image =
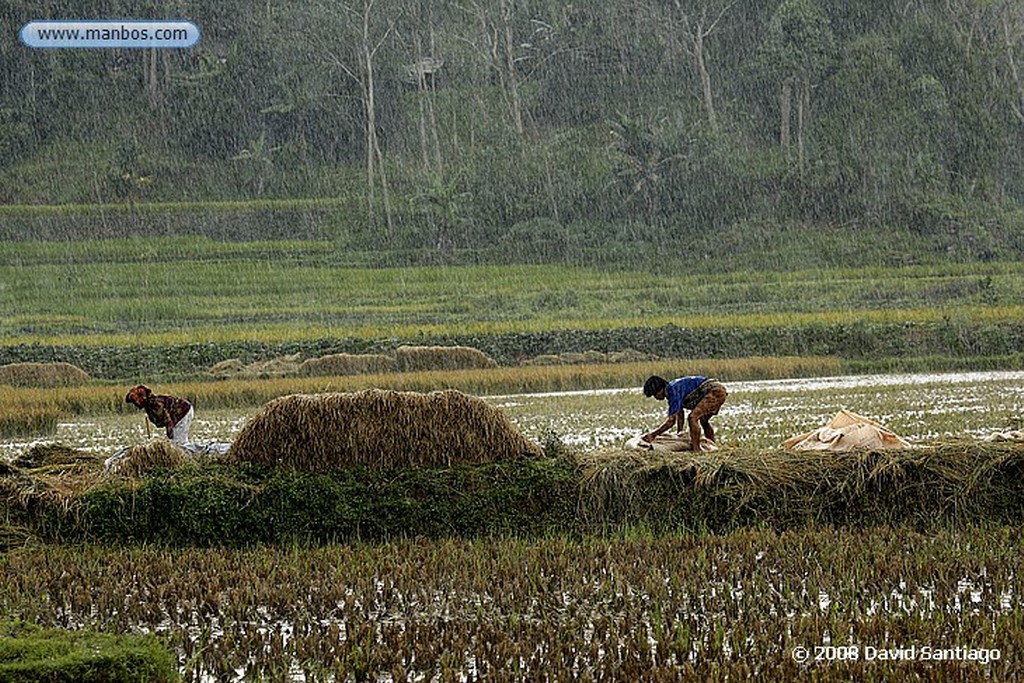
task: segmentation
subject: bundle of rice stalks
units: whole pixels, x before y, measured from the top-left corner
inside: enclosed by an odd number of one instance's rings
[[[245,425],[234,442],[226,458],[230,462],[249,462],[315,472],[324,472],[358,466],[378,469],[411,466],[436,466],[457,463],[484,463],[540,454],[540,448],[523,438],[503,413],[480,399],[452,390],[433,392],[428,394],[373,389],[360,392],[286,396],[270,402]]]
[[[247,365],[240,374],[247,377],[269,378],[280,377],[297,374],[300,366],[300,354],[294,354],[264,361],[258,361]]]
[[[239,358],[233,358],[218,362],[207,370],[209,374],[218,379],[245,378],[272,378],[289,376],[298,374],[301,367],[301,354],[293,354],[267,360],[255,361],[246,365]]]
[[[562,360],[560,356],[556,354],[542,354],[534,357],[523,359],[520,363],[521,365],[534,366],[549,366],[562,364]]]
[[[613,363],[632,363],[656,360],[656,356],[638,351],[638,350],[628,348],[620,351],[610,352],[607,358],[608,362]]]
[[[484,369],[497,367],[497,363],[481,351],[472,347],[458,346],[400,346],[395,353],[395,358],[399,371],[406,372],[438,370]]]
[[[74,365],[62,362],[50,363],[24,362],[0,366],[0,384],[28,387],[51,387],[81,385],[87,383],[91,378],[86,372]]]
[[[105,465],[105,474],[110,474],[127,477],[139,477],[156,469],[171,469],[180,467],[190,462],[189,454],[180,446],[166,439],[156,438],[144,444],[129,447],[124,449],[108,459]]]
[[[61,483],[60,478],[40,476],[8,466],[5,472],[0,473],[0,503],[12,510],[31,512],[56,506],[67,508],[72,495],[72,490]]]
[[[339,353],[306,360],[299,367],[299,373],[308,376],[322,376],[370,374],[393,372],[397,369],[396,359],[392,356],[381,354],[357,354]]]

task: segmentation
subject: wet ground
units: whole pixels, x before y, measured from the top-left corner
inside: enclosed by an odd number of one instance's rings
[[[721,446],[773,448],[790,436],[822,427],[838,410],[844,408],[877,420],[903,437],[918,442],[952,438],[977,437],[1024,428],[1024,371],[933,374],[893,374],[725,383],[730,395],[715,423]],[[503,410],[528,438],[541,442],[554,438],[585,451],[614,447],[661,424],[666,405],[644,397],[639,387],[617,389],[495,396],[486,399]],[[140,415],[112,415],[77,419],[59,424],[55,434],[44,438],[10,441],[0,444],[0,458],[10,459],[36,443],[55,443],[108,455],[123,447],[143,442],[159,432]],[[230,442],[254,411],[222,410],[204,412],[198,406],[190,437],[197,443]]]

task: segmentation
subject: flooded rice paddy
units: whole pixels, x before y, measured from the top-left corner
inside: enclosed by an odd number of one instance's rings
[[[933,374],[870,375],[726,383],[730,395],[715,423],[721,444],[757,448],[773,448],[791,436],[821,427],[839,410],[844,408],[875,419],[910,441],[986,436],[994,433],[1020,429],[1024,424],[1024,371]],[[661,423],[666,405],[644,397],[638,387],[615,389],[495,396],[486,399],[503,410],[527,437],[542,443],[553,438],[585,451],[615,447]],[[38,441],[55,442],[104,454],[145,441],[156,429],[148,426],[142,414],[86,417],[58,424],[55,435],[36,440],[10,440],[0,445],[0,458],[11,458]],[[195,443],[231,442],[254,411],[225,410],[205,411],[199,405],[190,435]]]
[[[536,680],[551,681],[805,680],[832,681],[865,680],[1016,680],[1022,604],[1019,568],[1020,535],[1001,530],[923,535],[904,530],[850,531],[810,530],[780,534],[755,530],[708,538],[544,539],[533,542],[509,539],[428,543],[410,538],[379,546],[339,546],[281,551],[33,548],[0,557],[4,608],[30,621],[72,629],[83,627],[160,634],[177,652],[184,680],[197,682],[266,680],[287,682]],[[913,661],[926,648],[946,653],[945,661]],[[881,661],[876,653],[902,650],[903,662]]]
[[[4,613],[48,626],[159,634],[176,653],[184,681],[312,681],[633,680],[852,680],[1020,680],[1024,605],[1020,568],[1024,545],[1019,528],[919,533],[902,529],[852,530],[811,528],[780,533],[755,529],[705,538],[545,539],[430,542],[404,538],[379,546],[238,550],[28,547],[0,555],[0,604]],[[841,407],[873,417],[914,442],[1020,429],[1024,408],[1024,372],[868,376],[727,383],[729,398],[717,420],[722,444],[770,448],[791,435],[821,426]],[[635,388],[487,397],[538,442],[554,436],[584,451],[609,448],[661,422],[665,405],[646,398]],[[141,414],[75,420],[61,424],[49,440],[105,453],[148,438]],[[202,411],[199,406],[192,436],[198,442],[229,442],[249,418],[243,411]],[[21,442],[4,444],[4,454],[28,447]],[[943,655],[925,662],[924,652]]]

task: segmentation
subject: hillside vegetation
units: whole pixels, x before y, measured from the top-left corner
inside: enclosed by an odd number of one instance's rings
[[[728,259],[731,251],[777,256],[750,264],[773,268],[822,250],[800,249],[822,228],[846,236],[829,242],[829,258],[867,258],[863,244],[886,241],[887,263],[921,259],[1014,260],[1021,256],[1024,124],[1024,16],[1014,0],[888,3],[859,0],[709,1],[670,3],[516,1],[407,3],[399,0],[311,5],[304,2],[247,3],[200,0],[175,13],[198,24],[203,39],[191,50],[35,50],[10,42],[0,49],[0,71],[27,77],[4,79],[0,87],[0,200],[3,239],[58,239],[153,234],[205,234],[219,239],[302,238],[330,241],[343,251],[383,249],[393,259],[411,250],[449,261],[470,248],[484,261],[644,261],[669,251],[685,262]],[[5,3],[0,18],[10,35],[31,18],[164,17],[166,2],[89,0],[69,10],[54,3]]]

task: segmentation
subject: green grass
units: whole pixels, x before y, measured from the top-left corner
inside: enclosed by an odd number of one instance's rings
[[[358,265],[364,259],[321,242],[222,243],[204,238],[174,237],[55,243],[11,243],[0,257],[0,344],[148,345],[202,341],[260,340],[267,343],[338,337],[379,338],[454,333],[486,334],[675,325],[694,328],[767,327],[805,324],[1019,320],[1024,312],[1024,263],[920,265],[899,267],[697,274],[669,265],[656,272],[644,266],[607,268],[534,265],[373,268]]]
[[[0,683],[135,683],[143,681],[150,683],[170,683],[180,680],[173,652],[162,645],[154,636],[118,635],[73,629],[44,629],[29,623],[13,621],[0,624]]]

